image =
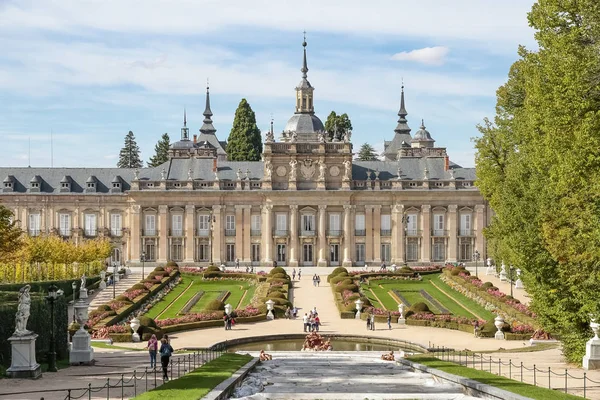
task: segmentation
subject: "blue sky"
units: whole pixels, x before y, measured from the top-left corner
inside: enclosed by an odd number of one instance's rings
[[[393,139],[403,77],[409,125],[415,133],[422,119],[439,147],[447,147],[451,160],[466,167],[474,167],[474,152],[471,138],[477,135],[476,124],[494,115],[495,91],[505,80],[520,43],[534,49],[533,31],[528,27],[526,18],[533,0],[446,0],[310,1],[171,1],[157,0],[135,1],[5,1],[0,1],[0,143],[3,166],[28,166],[28,148],[31,142],[31,166],[51,166],[50,135],[53,131],[54,166],[114,166],[126,132],[133,130],[145,161],[152,155],[155,143],[165,131],[175,140],[179,139],[184,105],[187,109],[189,133],[197,133],[202,123],[206,78],[210,79],[213,118],[219,139],[227,139],[238,102],[245,97],[256,113],[258,127],[266,133],[272,113],[276,132],[280,132],[294,109],[294,88],[300,80],[302,30],[307,30],[309,79],[315,88],[315,109],[324,122],[330,111],[349,114],[354,127],[352,139],[356,150],[366,141],[382,151],[383,141]]]

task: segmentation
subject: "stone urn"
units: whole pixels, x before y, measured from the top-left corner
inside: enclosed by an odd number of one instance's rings
[[[132,341],[135,342],[140,342],[140,337],[138,333],[137,332],[140,327],[140,320],[136,317],[134,317],[130,322],[130,328],[131,328],[133,332],[132,337]]]
[[[503,262],[501,266],[501,270],[499,276],[499,277],[501,281],[505,282],[508,280],[507,277],[506,267],[504,263]]]
[[[597,322],[595,318],[592,318],[590,323],[590,327],[592,330],[594,334],[594,336],[593,340],[599,340],[598,333],[600,330],[600,323]]]
[[[229,315],[232,313],[232,305],[230,304],[226,304],[224,307],[225,312],[228,316]]]
[[[405,305],[402,302],[398,304],[398,310],[400,314],[399,318],[398,319],[398,324],[403,325],[407,324],[404,316]]]
[[[503,331],[502,333],[502,328],[504,324],[504,320],[499,314],[494,320],[494,324],[497,329],[497,331],[495,334],[495,338],[499,340],[504,340],[505,338]]]
[[[596,318],[590,315],[591,319],[590,326],[594,334],[594,337],[586,342],[586,353],[583,359],[583,368],[587,370],[593,370],[600,369],[600,340],[598,336],[598,332],[600,331],[600,325],[597,321]]]
[[[102,290],[106,289],[107,286],[106,281],[106,272],[105,270],[101,270],[100,273],[100,278],[99,289]]]
[[[517,269],[516,271],[517,275],[517,279],[515,283],[515,288],[518,289],[523,289],[524,287],[523,283],[521,279],[521,273],[522,273],[521,269]]]
[[[356,309],[357,311],[355,315],[355,319],[360,319],[360,315],[364,302],[360,300],[360,298],[355,301]]]
[[[88,304],[86,303],[82,300],[79,300],[75,302],[74,307],[75,311],[76,321],[80,326],[80,331],[84,331],[84,327],[88,320]]]
[[[266,304],[268,312],[267,314],[267,318],[268,320],[272,320],[274,319],[274,315],[272,311],[273,311],[275,302],[273,300],[269,299],[265,304]]]

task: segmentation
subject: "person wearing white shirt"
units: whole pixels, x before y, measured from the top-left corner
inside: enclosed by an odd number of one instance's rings
[[[307,330],[309,322],[309,318],[306,312],[303,317],[304,331],[305,332],[307,332]]]

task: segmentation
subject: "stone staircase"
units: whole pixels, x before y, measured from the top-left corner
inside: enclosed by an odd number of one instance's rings
[[[476,399],[466,394],[462,386],[440,380],[427,373],[414,372],[408,367],[380,360],[381,352],[337,352],[272,352],[273,360],[261,363],[247,376],[232,398],[251,399],[293,399],[297,400],[336,399],[446,399]],[[249,352],[258,357],[258,353]]]
[[[108,302],[113,299],[113,293],[115,297],[118,296],[134,285],[142,280],[142,276],[141,272],[132,271],[130,275],[126,277],[119,280],[116,284],[113,292],[113,286],[107,286],[107,288],[103,290],[97,290],[90,296],[91,300],[89,304],[88,310],[90,311],[94,310],[99,306]]]

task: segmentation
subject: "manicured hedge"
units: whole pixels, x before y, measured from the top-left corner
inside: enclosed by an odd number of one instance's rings
[[[42,281],[23,283],[0,284],[0,291],[5,292],[18,292],[23,287],[28,284],[31,286],[30,292],[38,292],[47,295],[48,289],[51,285],[55,285],[64,292],[64,297],[71,298],[73,293],[72,284],[74,281],[76,284],[76,298],[78,298],[81,283],[80,279],[70,279],[68,280]],[[86,277],[86,284],[88,288],[99,283],[100,279],[99,276]]]
[[[162,328],[162,332],[168,334],[174,332],[212,327],[219,326],[223,326],[224,322],[220,319],[218,320],[200,321],[168,326]],[[248,317],[240,317],[236,318],[236,324],[241,323],[248,323],[257,322],[261,321],[266,320],[266,313],[262,313],[254,316]]]

